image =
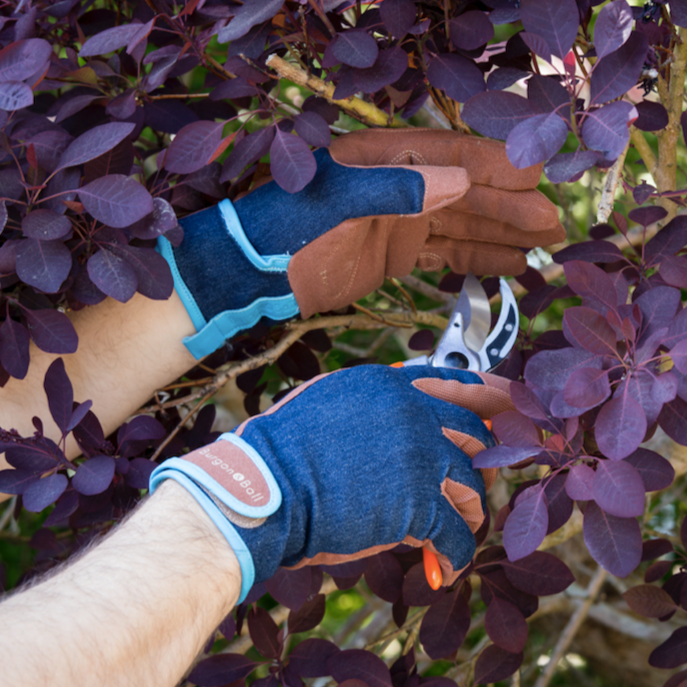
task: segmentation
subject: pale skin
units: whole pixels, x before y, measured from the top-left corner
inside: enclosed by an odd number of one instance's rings
[[[238,600],[242,576],[234,552],[206,514],[182,487],[169,480],[111,535],[72,564],[0,604],[0,687],[45,687],[115,686],[162,687],[177,685],[209,637]],[[71,315],[80,338],[77,353],[63,357],[78,402],[90,399],[107,435],[159,389],[184,373],[196,363],[180,341],[195,330],[176,293],[167,301],[153,301],[137,295],[126,305],[111,300]],[[25,380],[11,380],[0,392],[2,425],[32,435],[31,415],[43,418],[48,436],[60,438],[56,427],[47,424],[50,416],[43,387],[44,372],[56,357],[33,348],[30,370]],[[70,458],[79,454],[75,444],[68,447]],[[8,467],[2,457],[0,469]]]

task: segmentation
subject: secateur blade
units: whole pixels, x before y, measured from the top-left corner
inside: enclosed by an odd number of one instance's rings
[[[450,318],[449,322],[436,350],[427,360],[432,366],[477,371],[488,371],[492,369],[508,356],[517,338],[518,326],[518,312],[516,300],[508,284],[504,279],[500,279],[500,291],[502,299],[502,306],[496,326],[490,333],[491,313],[488,299],[482,286],[473,274],[468,273],[463,289]],[[466,328],[466,320],[470,324]]]

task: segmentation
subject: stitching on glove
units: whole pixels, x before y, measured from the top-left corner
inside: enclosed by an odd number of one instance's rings
[[[429,261],[427,263],[423,263],[423,269],[427,271],[437,271],[441,269],[443,265],[443,259],[438,254],[434,253],[423,253],[418,254],[418,264],[421,259],[426,259]]]
[[[389,163],[391,165],[397,165],[403,161],[406,156],[411,160],[410,164],[418,164],[418,162],[422,165],[428,166],[428,163],[422,155],[416,151],[412,149],[406,149],[395,156]]]

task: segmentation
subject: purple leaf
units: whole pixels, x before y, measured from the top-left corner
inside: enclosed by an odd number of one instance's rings
[[[666,539],[658,538],[657,539],[645,540],[643,544],[642,562],[653,560],[665,555],[672,553],[674,550],[672,543]]]
[[[518,503],[506,521],[503,533],[503,541],[509,560],[515,561],[524,557],[536,550],[543,540],[547,532],[549,521],[545,491],[539,486],[531,488],[531,495]]]
[[[164,198],[155,197],[153,200],[153,211],[148,215],[131,226],[127,229],[136,237],[142,239],[154,239],[168,231],[178,226],[177,217],[171,205]]]
[[[486,449],[478,453],[473,460],[473,466],[480,469],[506,467],[519,463],[526,459],[539,454],[542,450],[540,446],[516,447],[502,445]]]
[[[18,81],[9,81],[5,82],[0,82],[0,110],[10,112],[31,106],[34,101],[33,93],[30,87],[25,83]]]
[[[135,442],[147,442],[160,439],[164,437],[166,433],[163,426],[154,418],[144,415],[140,415],[120,427],[117,434],[117,442],[121,453],[128,443]]]
[[[687,662],[687,627],[680,627],[672,633],[668,639],[651,652],[649,659],[649,664],[655,668],[668,669],[674,669]],[[678,683],[677,687],[681,687]]]
[[[667,256],[663,258],[660,266],[659,273],[663,280],[667,283],[678,288],[683,289],[687,288],[687,259],[683,256]]]
[[[449,22],[451,41],[460,49],[468,51],[476,49],[488,43],[494,36],[494,27],[485,13],[481,11],[473,10],[464,13]]]
[[[547,534],[554,532],[564,525],[571,517],[573,510],[574,504],[565,491],[566,475],[559,473],[548,480],[544,489],[548,504],[549,524],[547,530]]]
[[[66,519],[76,511],[79,505],[78,494],[73,490],[67,490],[57,501],[54,508],[48,517],[43,523],[44,527],[54,526]]]
[[[80,199],[87,211],[96,219],[109,226],[119,228],[128,226],[138,221],[153,211],[153,201],[151,196],[144,186],[130,178],[119,174],[113,174],[97,179],[78,190]]]
[[[131,134],[136,126],[132,123],[120,122],[111,122],[88,130],[70,143],[61,155],[57,166],[57,170],[82,164],[96,158],[112,149]]]
[[[535,551],[528,556],[517,561],[503,560],[502,565],[506,576],[513,586],[522,591],[535,596],[540,596],[557,594],[568,588],[575,580],[574,576],[566,564],[554,555],[545,552]]]
[[[332,47],[332,54],[336,59],[344,64],[357,68],[365,68],[372,67],[376,60],[378,55],[378,47],[374,38],[364,30],[348,30],[338,34]]]
[[[631,33],[634,21],[632,10],[625,0],[619,0],[603,7],[596,20],[594,31],[594,42],[597,60],[620,48],[628,39]]]
[[[332,677],[339,683],[349,680],[360,680],[370,687],[392,687],[391,676],[385,662],[373,653],[360,649],[348,649],[334,654],[327,660],[327,666]]]
[[[671,287],[657,286],[642,294],[635,302],[640,308],[642,315],[641,343],[655,332],[667,326],[671,326],[671,322],[680,308],[680,291]],[[670,330],[668,336],[672,335]]]
[[[577,408],[590,408],[599,405],[609,397],[611,393],[608,371],[591,368],[581,368],[569,376],[564,391],[564,398],[566,403]]]
[[[629,137],[628,125],[637,117],[636,107],[627,102],[615,102],[595,110],[587,111],[581,127],[581,133],[585,143],[588,147],[601,153],[609,160],[617,158],[624,149]]]
[[[339,116],[339,107],[322,98],[314,96],[309,96],[304,102],[302,106],[303,112],[314,112],[318,114],[329,124],[334,124]]]
[[[55,123],[59,123],[80,111],[103,96],[99,95],[77,95],[69,100],[61,106],[55,118]]]
[[[554,261],[560,265],[572,260],[605,263],[615,262],[623,259],[624,257],[621,250],[617,246],[607,241],[599,240],[578,243],[567,247],[562,250],[555,253],[553,257]]]
[[[225,122],[198,121],[187,125],[180,130],[170,145],[165,160],[165,168],[171,172],[186,174],[197,171],[209,163],[222,143],[222,134]]]
[[[512,129],[520,122],[540,113],[536,107],[526,99],[513,93],[497,91],[487,91],[473,96],[470,100],[466,102],[461,113],[464,121],[471,127],[483,135],[493,138],[505,140]]]
[[[374,93],[387,85],[394,83],[402,77],[408,67],[408,57],[405,51],[398,47],[381,50],[373,66],[366,69],[359,69],[355,71],[354,81],[357,88],[366,93]]]
[[[517,34],[534,55],[537,55],[550,64],[552,61],[552,56],[550,48],[547,42],[539,35],[525,31],[523,31]]]
[[[62,238],[68,234],[72,229],[72,224],[68,218],[50,210],[41,209],[37,209],[28,213],[22,221],[22,230],[25,236],[30,238],[44,241]]]
[[[564,269],[568,284],[576,294],[585,299],[595,301],[603,306],[601,312],[605,315],[607,310],[616,310],[618,305],[618,296],[615,285],[607,273],[595,265],[585,261],[567,260]]]
[[[106,113],[119,120],[124,120],[128,119],[134,115],[137,106],[136,99],[136,91],[133,89],[129,89],[113,99],[109,102],[106,108]]]
[[[547,42],[552,54],[564,59],[572,46],[577,36],[579,21],[579,14],[575,0],[522,0],[520,8],[520,17],[526,31],[539,35]]]
[[[68,481],[67,477],[61,474],[53,474],[32,483],[24,490],[22,495],[24,508],[31,512],[40,512],[53,503],[59,498],[68,486]]]
[[[670,9],[671,18],[675,25],[685,27],[687,27],[687,2],[684,0],[671,0]],[[680,687],[678,684],[674,687]]]
[[[413,0],[385,0],[380,7],[380,14],[383,22],[394,38],[399,39],[403,38],[414,24],[416,16],[417,9]]]
[[[247,0],[236,11],[233,18],[228,25],[220,29],[218,35],[218,43],[225,43],[240,38],[249,32],[252,27],[262,23],[272,18],[279,10],[283,4],[283,0]]]
[[[103,455],[97,455],[87,460],[78,467],[72,479],[72,485],[77,492],[84,495],[93,495],[102,493],[107,489],[111,482],[114,475],[115,467],[115,462],[112,457]]]
[[[634,31],[624,45],[599,61],[592,73],[590,84],[590,95],[592,104],[599,104],[608,102],[623,95],[629,90],[636,85],[646,58],[649,45],[646,34]]]
[[[633,209],[628,214],[629,219],[645,227],[661,220],[667,215],[667,211],[663,208],[656,206],[646,206]]]
[[[316,147],[328,147],[331,142],[331,133],[327,122],[318,114],[314,112],[303,112],[296,117],[294,121],[295,129],[298,135],[306,141],[310,145]]]
[[[311,580],[311,572],[309,568],[306,567],[295,570],[288,570],[284,568],[279,568],[276,574],[265,583],[268,591],[278,603],[280,603],[290,609],[296,611],[304,604],[309,595]]]
[[[0,493],[9,494],[21,494],[31,485],[39,479],[32,470],[14,469],[0,470]]]
[[[652,262],[652,259],[675,254],[687,244],[687,216],[678,216],[672,220],[649,241],[645,245],[645,258],[648,262]]]
[[[644,511],[645,491],[642,479],[638,471],[631,465],[624,461],[613,461],[600,460],[592,484],[592,488],[594,499],[601,509],[610,514],[623,518],[636,517],[642,515]]]
[[[678,607],[669,594],[665,590],[655,586],[647,584],[635,586],[624,592],[622,596],[630,608],[635,612],[646,617],[659,619],[675,611]]]
[[[306,601],[302,607],[296,612],[290,612],[288,619],[288,629],[290,634],[310,631],[320,624],[325,614],[326,607],[324,594],[317,594],[312,600]]]
[[[240,654],[218,654],[205,659],[196,665],[187,677],[190,682],[199,687],[222,687],[228,683],[243,679],[259,665],[250,659]]]
[[[505,444],[511,447],[518,447],[529,448],[541,446],[541,441],[538,430],[531,420],[520,413],[516,411],[506,411],[493,416],[492,420],[493,426],[493,432],[498,439]]]
[[[137,281],[137,290],[146,297],[157,300],[166,300],[172,295],[174,285],[172,275],[168,262],[152,248],[144,248],[128,245],[119,245],[113,244],[109,249],[111,253],[125,260],[135,273]]]
[[[19,242],[16,251],[16,271],[21,280],[46,293],[56,293],[69,274],[72,266],[72,257],[69,250],[62,241],[39,241],[32,238],[28,238]]]
[[[426,653],[433,659],[439,659],[448,656],[460,648],[466,638],[470,625],[470,608],[460,587],[446,594],[437,602],[430,607],[422,621],[419,635],[420,641]]]
[[[563,330],[567,339],[576,346],[594,354],[617,356],[616,334],[601,314],[587,307],[579,306],[565,309],[563,321]]]
[[[51,416],[62,433],[66,433],[68,424],[72,414],[73,404],[73,389],[65,368],[62,358],[57,358],[49,367],[45,375],[44,385],[44,389],[46,393]]]
[[[270,150],[271,158],[271,170],[275,180],[279,186],[289,193],[295,193],[303,189],[313,178],[317,170],[317,164],[313,154],[303,139],[289,133],[285,133],[277,127]]]
[[[566,491],[572,500],[582,501],[593,500],[592,486],[595,474],[594,470],[586,464],[580,464],[572,467],[569,472],[566,481]]]
[[[74,353],[78,345],[78,338],[73,325],[66,315],[56,310],[44,309],[38,310],[26,311],[27,324],[32,340],[44,352],[60,354]]]
[[[482,599],[486,605],[490,604],[493,597],[503,598],[512,602],[520,609],[526,618],[532,615],[538,609],[538,597],[519,590],[510,583],[502,567],[494,567],[496,568],[479,571],[482,579],[481,592]]]
[[[596,152],[588,150],[579,150],[574,153],[562,153],[554,155],[545,165],[544,172],[549,180],[553,183],[574,182],[580,174],[590,168],[596,163],[598,156]],[[575,244],[569,248],[574,248],[580,244]]]
[[[446,91],[447,95],[455,101],[463,103],[475,95],[483,92],[486,88],[483,73],[473,62],[453,53],[440,53],[432,60],[427,71],[427,78],[433,87]],[[499,92],[491,92],[495,97],[507,95]]]
[[[633,198],[638,205],[641,205],[646,202],[653,193],[656,192],[656,188],[642,180],[641,183],[632,190]]]
[[[521,70],[515,68],[503,67],[494,70],[490,72],[487,78],[487,90],[493,91],[498,90],[505,90],[521,79],[525,78],[527,74]]]
[[[339,652],[338,647],[331,642],[323,639],[315,638],[309,638],[298,644],[289,656],[289,665],[300,677],[309,678],[329,676],[329,672],[327,666],[327,662],[331,656]]]
[[[658,131],[665,128],[669,124],[669,119],[667,111],[664,106],[660,103],[648,101],[643,101],[635,105],[639,116],[634,124],[636,128],[645,131]]]
[[[523,650],[526,644],[528,632],[526,620],[519,609],[507,600],[494,597],[487,609],[485,617],[485,630],[495,645],[511,653],[517,653]]]
[[[210,100],[215,101],[223,99],[230,99],[248,97],[252,97],[258,94],[259,92],[256,86],[249,83],[244,77],[238,76],[236,78],[227,80],[223,82],[212,91],[210,95]]]
[[[428,329],[424,329],[416,332],[412,335],[408,342],[409,349],[415,351],[431,351],[434,347],[434,343],[435,337],[432,331]]]
[[[403,601],[408,606],[427,606],[436,603],[446,592],[445,588],[441,587],[437,590],[431,590],[427,581],[423,563],[417,563],[406,573],[403,584]]]
[[[622,578],[630,574],[640,563],[642,548],[642,537],[640,528],[636,518],[621,518],[605,513],[595,502],[591,501],[587,504],[584,515],[583,531],[585,543],[595,561],[612,574]]]
[[[0,362],[6,371],[13,377],[20,379],[24,379],[28,370],[30,358],[29,353],[29,334],[26,328],[21,324],[7,317],[0,327]]]
[[[627,394],[622,394],[604,405],[598,415],[595,427],[595,436],[599,448],[605,456],[612,460],[620,460],[628,456],[636,450],[646,434],[647,424],[645,415],[640,405]]]
[[[384,600],[390,603],[394,603],[401,598],[402,592],[404,573],[403,569],[397,558],[392,554],[388,552],[383,552],[375,556],[371,557],[367,566],[365,573],[365,579],[368,585],[375,595]]]
[[[485,648],[479,656],[475,665],[475,670],[474,674],[475,682],[481,684],[493,683],[504,680],[514,674],[520,667],[524,658],[522,653],[515,654],[507,651],[495,645],[491,645]]]
[[[551,112],[557,109],[561,112],[561,107],[565,107],[569,110],[571,97],[567,90],[564,88],[556,77],[538,75],[534,74],[527,82],[527,86],[528,100],[543,112]]]
[[[659,424],[669,437],[678,443],[683,445],[687,445],[687,403],[682,398],[678,397],[672,401],[665,404],[658,418]]]
[[[34,75],[45,66],[53,52],[51,45],[45,40],[37,38],[14,41],[0,51],[0,81],[22,81]]]
[[[235,147],[225,161],[219,181],[223,183],[232,179],[239,175],[239,174],[245,166],[252,164],[268,153],[273,140],[275,136],[276,127],[270,126],[246,136],[233,146]]]
[[[129,462],[129,468],[126,474],[126,481],[127,485],[135,489],[148,489],[149,486],[150,476],[155,468],[157,467],[155,463],[145,458],[135,458]]]
[[[546,161],[554,155],[566,141],[568,128],[564,120],[556,113],[535,115],[517,124],[510,132],[507,138],[506,149],[509,160],[516,168],[521,169]]]
[[[279,658],[281,651],[281,643],[278,638],[279,628],[268,611],[263,608],[257,607],[253,607],[249,612],[247,618],[250,636],[257,651],[263,656],[268,659],[274,660]]]
[[[92,281],[102,292],[123,303],[131,299],[137,290],[138,280],[133,267],[124,259],[105,249],[101,249],[90,257],[87,264],[88,275]]]
[[[80,57],[95,56],[114,51],[127,46],[131,40],[140,30],[142,25],[139,23],[113,27],[100,32],[88,39],[83,45],[79,53]]]
[[[648,449],[640,448],[626,458],[624,462],[631,464],[639,472],[646,491],[658,491],[666,488],[672,484],[675,476],[675,472],[670,462],[657,453]]]
[[[590,367],[589,368],[601,369],[604,357],[587,351],[575,348],[564,348],[556,350],[541,351],[530,358],[525,369],[525,379],[532,384],[543,389],[549,389],[559,391],[563,391],[570,375],[578,369]],[[511,384],[511,394],[514,391]],[[516,405],[521,412],[525,412],[520,408]],[[536,420],[534,415],[529,416]]]
[[[88,400],[80,404],[75,404],[67,426],[67,431],[71,431],[78,425],[79,425],[89,411],[92,406],[92,400]]]

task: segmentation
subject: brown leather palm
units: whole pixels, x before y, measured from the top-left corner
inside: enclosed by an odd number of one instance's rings
[[[338,164],[355,167],[406,167],[423,174],[426,188],[422,212],[412,215],[376,215],[348,220],[311,242],[291,259],[287,275],[303,316],[348,305],[382,285],[385,276],[398,277],[407,275],[415,267],[436,272],[448,265],[454,272],[496,275],[521,274],[526,268],[525,254],[519,249],[548,245],[562,241],[565,237],[556,206],[536,189],[541,175],[541,165],[519,170],[510,165],[503,143],[449,131],[429,129],[396,130],[386,129],[365,129],[337,137],[328,150]]]

